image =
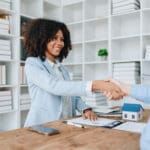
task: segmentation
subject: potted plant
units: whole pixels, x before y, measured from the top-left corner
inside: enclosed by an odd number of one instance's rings
[[[107,60],[108,53],[107,49],[99,49],[98,54],[99,57],[100,55],[100,59],[103,61]]]

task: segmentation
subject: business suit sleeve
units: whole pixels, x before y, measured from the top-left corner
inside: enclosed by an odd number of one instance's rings
[[[56,77],[53,76],[48,73],[39,65],[38,65],[34,62],[33,62],[29,61],[31,62],[26,62],[25,69],[26,74],[28,83],[34,85],[35,85],[44,90],[51,93],[51,94],[65,96],[77,96],[86,95],[86,82],[82,81],[70,81],[60,80]]]
[[[131,96],[136,99],[145,103],[150,103],[150,86],[146,85],[135,85],[131,86],[131,91],[130,96]]]
[[[140,150],[149,150],[150,146],[150,139],[149,134],[150,136],[150,118],[148,122],[146,125],[146,126],[143,131],[141,136],[140,143]]]
[[[73,98],[74,102],[75,100],[75,109],[76,109],[81,113],[83,113],[84,110],[90,108],[91,108],[91,107],[85,104],[85,102],[80,98],[82,97],[76,96],[74,97]]]

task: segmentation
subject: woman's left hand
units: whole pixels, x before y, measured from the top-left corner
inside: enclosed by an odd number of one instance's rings
[[[93,121],[97,120],[98,117],[96,113],[95,113],[91,110],[85,110],[82,116],[84,119],[91,119],[89,120]]]

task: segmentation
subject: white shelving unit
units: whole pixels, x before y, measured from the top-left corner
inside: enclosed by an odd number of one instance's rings
[[[11,102],[12,100],[12,108],[8,110],[0,111],[0,118],[1,122],[0,127],[0,131],[4,131],[17,128],[22,127],[26,118],[30,105],[26,105],[22,106],[22,98],[24,99],[28,93],[27,83],[21,84],[20,77],[21,73],[20,66],[25,66],[25,58],[22,58],[22,53],[21,42],[23,38],[21,34],[21,30],[20,23],[22,23],[23,19],[44,18],[60,20],[66,23],[71,33],[71,38],[73,45],[73,49],[67,58],[63,63],[71,73],[80,74],[82,80],[106,79],[108,77],[112,77],[113,73],[113,67],[115,63],[136,62],[140,62],[140,79],[141,84],[149,84],[150,82],[145,76],[150,74],[149,67],[150,63],[150,59],[145,59],[146,46],[150,44],[150,30],[149,26],[150,20],[150,0],[140,0],[141,5],[140,9],[128,13],[112,15],[112,0],[47,0],[38,0],[34,1],[26,0],[11,0],[11,9],[4,9],[0,7],[0,14],[5,14],[11,16],[10,27],[10,34],[0,34],[0,39],[9,40],[11,41],[11,59],[7,60],[0,60],[0,65],[6,65],[6,84],[0,86],[0,91],[5,90],[10,90],[12,95]],[[106,48],[109,54],[107,60],[101,61],[97,53],[100,48]],[[109,101],[110,106],[121,104],[124,100],[133,102],[134,100],[130,98],[127,98],[118,103]],[[144,105],[146,107],[150,108],[150,106]]]

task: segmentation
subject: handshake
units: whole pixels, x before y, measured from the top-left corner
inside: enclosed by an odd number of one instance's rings
[[[130,93],[130,87],[131,89],[130,85],[123,83],[122,83],[118,81],[113,79],[108,79],[110,80],[97,80],[93,81],[93,83],[92,90],[94,91],[98,89],[99,90],[109,99],[116,100],[118,100],[124,97],[124,96],[128,96]]]

